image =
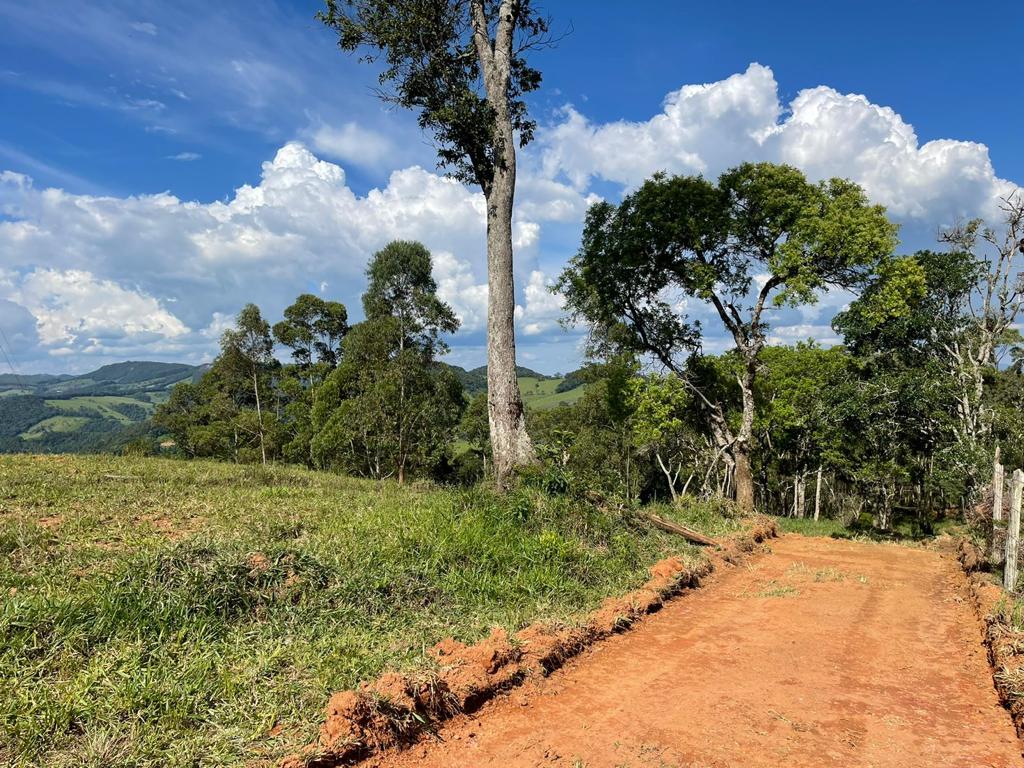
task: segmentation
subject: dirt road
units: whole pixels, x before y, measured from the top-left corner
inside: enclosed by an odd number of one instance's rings
[[[981,643],[979,625],[961,595],[954,563],[929,550],[789,536],[772,543],[773,553],[724,572],[710,586],[674,601],[633,631],[604,642],[551,677],[493,701],[471,717],[456,719],[422,745],[373,763],[389,767],[526,766],[700,768],[806,766],[1003,767],[1024,765],[1010,718],[998,702]]]

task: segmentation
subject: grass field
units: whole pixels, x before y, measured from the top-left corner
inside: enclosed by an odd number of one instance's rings
[[[33,393],[33,390],[25,388],[13,388],[11,389],[0,390],[0,398],[10,396],[14,396],[29,395]]]
[[[53,416],[37,423],[21,434],[22,438],[26,440],[40,440],[48,433],[61,432],[74,432],[87,423],[91,419],[80,416]]]
[[[647,566],[668,553],[701,556],[685,543],[640,524],[633,517],[522,489],[500,500],[488,491],[401,487],[294,469],[149,459],[25,455],[0,457],[0,690],[0,764],[16,766],[192,766],[251,765],[283,755],[314,739],[328,695],[390,667],[407,668],[425,665],[424,650],[446,635],[473,641],[497,624],[512,629],[541,618],[568,619],[645,580]],[[714,534],[736,524],[696,512],[679,518]]]
[[[525,405],[536,410],[542,410],[557,407],[558,405],[575,403],[582,396],[586,389],[585,385],[577,387],[567,392],[555,392],[556,387],[561,383],[562,379],[539,379],[532,377],[519,377],[518,381]]]
[[[68,399],[49,399],[45,401],[47,405],[65,413],[94,418],[104,418],[117,420],[124,424],[131,424],[138,420],[130,417],[124,412],[125,408],[139,408],[145,411],[147,416],[152,414],[156,406],[148,400],[133,397],[117,396],[79,396]]]

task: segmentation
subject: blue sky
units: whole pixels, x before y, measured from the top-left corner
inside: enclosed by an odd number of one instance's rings
[[[372,96],[373,72],[335,49],[330,33],[313,19],[318,3],[54,2],[44,7],[0,0],[0,219],[0,322],[20,371],[79,371],[122,358],[203,361],[214,355],[219,332],[245,301],[256,300],[272,320],[302,290],[344,300],[356,314],[366,258],[391,237],[417,237],[434,250],[441,291],[464,319],[464,330],[452,340],[452,361],[471,366],[483,362],[483,218],[478,195],[437,175],[432,148],[409,114],[386,109]],[[836,174],[856,179],[901,223],[905,249],[930,246],[936,229],[960,217],[992,214],[997,198],[1024,180],[1022,58],[1016,55],[1024,14],[1019,4],[918,2],[886,3],[598,3],[548,2],[555,29],[571,31],[555,49],[535,55],[545,83],[531,103],[541,131],[523,156],[517,225],[520,351],[523,362],[546,371],[571,369],[579,359],[581,335],[558,328],[559,302],[545,290],[576,246],[585,206],[599,196],[614,198],[656,170],[714,175],[741,161],[765,159],[795,163],[815,179]],[[849,297],[830,295],[816,307],[782,312],[773,318],[777,341],[830,337],[829,318]],[[726,344],[710,322],[708,348]]]

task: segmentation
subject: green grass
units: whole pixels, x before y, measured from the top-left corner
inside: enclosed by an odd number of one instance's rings
[[[38,422],[20,435],[24,440],[35,440],[42,439],[46,434],[55,432],[59,433],[76,431],[91,420],[87,417],[75,416],[54,416]]]
[[[696,559],[698,551],[625,515],[524,489],[499,499],[487,491],[402,487],[289,468],[241,467],[219,463],[86,456],[3,456],[0,464],[0,764],[16,766],[221,766],[277,759],[314,739],[329,694],[390,669],[424,666],[426,649],[447,635],[473,642],[498,624],[512,630],[539,619],[570,619],[596,606],[604,596],[632,589],[645,579],[647,566],[670,553]],[[705,510],[690,509],[674,516],[713,534],[736,526]]]
[[[8,396],[12,396],[29,395],[33,394],[34,390],[23,388],[13,388],[7,389],[0,390],[0,398]]]
[[[839,519],[825,518],[815,521],[811,518],[795,518],[784,516],[774,517],[781,531],[788,533],[795,533],[807,536],[817,536],[837,538],[851,538],[878,541],[898,542],[908,544],[924,542],[942,534],[959,535],[966,533],[966,527],[962,520],[949,518],[933,522],[930,530],[925,531],[913,520],[901,520],[894,524],[891,530],[882,530],[871,526],[869,516],[866,521],[858,521],[848,524]]]
[[[131,418],[117,408],[117,406],[137,406],[146,411],[147,415],[151,415],[156,406],[148,399],[120,396],[79,396],[68,399],[49,399],[45,401],[47,405],[65,413],[97,418],[104,418],[117,420],[123,424],[131,424],[137,421]]]
[[[555,392],[562,379],[538,379],[534,377],[519,377],[518,381],[524,402],[527,407],[537,410],[543,410],[553,408],[563,404],[572,404],[581,398],[586,388],[585,385],[577,387],[567,392]]]

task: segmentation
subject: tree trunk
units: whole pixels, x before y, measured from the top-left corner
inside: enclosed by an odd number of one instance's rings
[[[472,0],[471,11],[475,45],[480,62],[488,105],[493,109],[494,170],[492,178],[480,180],[487,204],[488,321],[488,415],[496,482],[499,489],[506,489],[516,467],[535,461],[534,448],[525,427],[525,412],[516,376],[516,362],[514,316],[515,300],[513,269],[512,220],[516,178],[516,160],[515,141],[508,101],[508,88],[513,56],[514,32],[519,10],[517,0],[503,0],[498,10],[498,22],[493,43],[490,38],[487,15],[482,0]]]
[[[673,503],[677,503],[678,499],[675,487],[675,481],[668,467],[665,465],[659,452],[656,452],[656,459],[666,478]]]
[[[262,414],[258,383],[258,377],[255,370],[253,374],[254,386],[254,391],[258,418],[259,434],[262,462],[263,466],[267,465],[264,439],[264,431]]]
[[[749,453],[749,447],[747,443],[736,443],[733,452],[735,465],[734,466],[735,500],[740,509],[744,512],[754,512],[754,485]]]
[[[732,450],[735,460],[735,500],[741,511],[751,514],[755,509],[754,482],[751,465],[750,455],[755,407],[753,386],[756,369],[756,353],[749,353],[744,374],[739,380],[743,404],[740,429]]]
[[[488,415],[496,481],[499,488],[506,488],[515,467],[534,462],[534,449],[525,425],[525,412],[517,380],[514,319],[515,298],[513,275],[512,227],[511,223],[515,180],[515,158],[509,135],[508,153],[512,157],[505,168],[496,169],[494,183],[487,200],[488,287]]]
[[[694,543],[710,546],[717,546],[717,542],[713,539],[689,528],[665,519],[650,512],[640,511],[640,515],[651,522],[657,527],[662,530],[679,535]]]

